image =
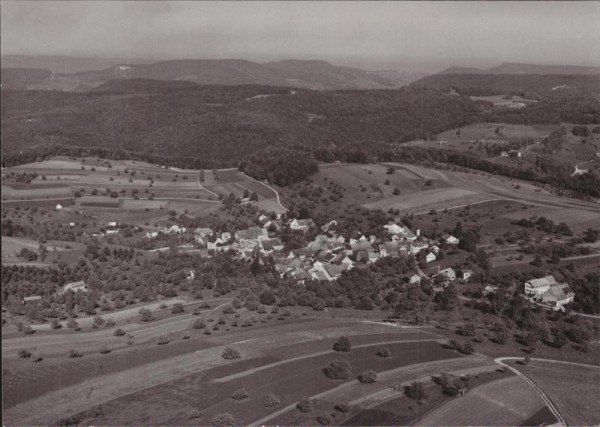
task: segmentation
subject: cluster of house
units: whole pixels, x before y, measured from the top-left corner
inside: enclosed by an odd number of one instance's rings
[[[384,226],[388,237],[379,240],[376,236],[358,235],[353,238],[347,239],[336,232],[337,221],[333,220],[322,226],[319,234],[303,248],[283,253],[284,244],[278,234],[286,225],[291,230],[305,233],[317,227],[312,219],[297,219],[285,220],[280,216],[274,219],[261,215],[258,219],[258,225],[233,232],[215,232],[210,228],[200,227],[193,230],[194,240],[198,245],[207,249],[209,253],[223,252],[236,253],[238,257],[248,260],[258,259],[259,263],[263,263],[262,256],[272,255],[276,270],[282,277],[288,277],[303,281],[311,279],[332,281],[338,279],[344,271],[351,269],[358,263],[369,264],[385,257],[398,258],[416,254],[426,250],[425,262],[432,262],[436,260],[440,250],[437,242],[420,236],[420,232],[413,233],[408,227],[394,223],[390,223]],[[446,285],[456,279],[456,273],[451,269],[442,270],[431,272],[430,276],[443,276]],[[162,233],[174,234],[187,233],[186,228],[175,225],[161,228]],[[443,235],[443,243],[456,246],[460,240],[450,235]],[[411,279],[411,283],[418,283],[425,274],[421,271]],[[146,237],[155,238],[158,232],[148,232]],[[468,278],[472,272],[464,272],[463,280]]]
[[[564,283],[558,283],[552,275],[548,275],[548,276],[527,281],[524,286],[524,290],[525,294],[535,301],[549,306],[556,310],[561,310],[567,304],[573,301],[575,296],[574,292],[570,289],[569,285]]]

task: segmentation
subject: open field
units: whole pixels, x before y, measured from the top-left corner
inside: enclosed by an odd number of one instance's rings
[[[437,426],[458,425],[519,425],[536,413],[545,405],[533,389],[519,377],[510,376],[475,388],[464,396],[450,401],[417,421],[417,425]]]
[[[93,404],[84,397],[92,387],[95,391],[94,403],[102,403],[130,393],[144,390],[150,386],[168,381],[172,381],[209,368],[227,363],[217,355],[223,350],[223,344],[232,344],[241,351],[245,359],[259,356],[268,349],[273,349],[283,345],[331,337],[321,343],[323,349],[330,350],[334,337],[338,338],[340,333],[390,332],[390,328],[379,325],[354,322],[327,320],[319,322],[324,328],[317,333],[306,334],[308,324],[300,319],[292,322],[279,322],[269,326],[252,328],[213,337],[202,338],[201,331],[191,331],[193,336],[189,342],[207,342],[220,346],[205,350],[200,347],[190,354],[180,351],[150,365],[135,367],[128,366],[127,375],[118,374],[102,375],[88,379],[87,383],[63,388],[28,402],[20,403],[7,410],[13,419],[23,419],[23,422],[46,423],[51,419],[67,415],[71,409],[83,410]],[[96,351],[100,344],[119,337],[108,338],[111,331],[100,331],[91,333],[79,334],[71,332],[18,338],[5,340],[6,345],[16,341],[48,340],[48,345],[53,345],[63,353],[71,346],[56,337],[61,336],[72,338],[89,336],[88,340],[95,345]],[[179,322],[176,317],[164,327],[159,324],[130,325],[123,328],[133,333],[136,341],[133,350],[146,354],[156,352],[156,344],[150,343],[152,350],[137,346],[145,330],[153,337],[165,333],[165,328],[169,323]],[[27,383],[39,379],[39,374],[31,375],[25,374],[36,366],[29,365],[29,369],[23,371],[25,376],[14,377],[23,387],[27,387]],[[401,329],[394,328],[395,334],[388,335],[387,339],[402,340],[404,335]],[[52,409],[35,415],[28,409],[31,405]],[[432,351],[425,351],[427,341],[418,346],[431,357],[441,357]],[[187,345],[188,341],[176,341],[164,347]],[[217,374],[216,378],[236,372],[227,370]],[[375,339],[386,339],[382,334],[378,337],[366,337],[371,343]],[[91,362],[93,367],[88,366],[87,370],[99,369],[97,362]],[[17,352],[5,345],[2,352]],[[121,350],[115,350],[112,354],[129,351],[126,346]],[[151,361],[143,357],[137,361],[146,364]],[[182,325],[185,330],[189,324],[189,318]],[[4,365],[9,371],[21,370]],[[269,359],[258,364],[271,363],[275,360]],[[44,361],[39,367],[46,368],[48,362]],[[437,343],[429,341],[436,348],[441,348]],[[225,382],[224,387],[232,386],[232,382]],[[414,334],[408,332],[407,338],[413,338]],[[80,360],[84,363],[91,355]],[[97,334],[105,334],[105,338],[100,338]],[[21,343],[18,348],[29,347]],[[52,400],[53,404],[49,405],[44,402]],[[193,345],[186,351],[194,351]],[[246,376],[240,380],[257,377],[251,377]],[[424,334],[425,339],[432,335]],[[194,381],[193,386],[199,385]]]
[[[201,383],[198,376],[188,377],[174,383],[168,383],[116,401],[104,406],[105,413],[112,414],[94,421],[109,424],[140,423],[148,414],[152,422],[181,425],[189,423],[207,425],[214,414],[222,412],[230,412],[234,414],[237,423],[247,424],[269,414],[274,409],[262,407],[261,400],[266,393],[273,393],[281,399],[281,407],[293,403],[305,395],[312,395],[339,385],[341,381],[333,381],[322,375],[321,368],[336,357],[343,357],[350,361],[354,370],[358,372],[375,363],[374,370],[385,370],[389,367],[402,366],[416,360],[421,361],[433,360],[450,356],[452,353],[444,353],[436,342],[433,347],[424,342],[419,345],[421,352],[409,344],[387,344],[398,357],[383,361],[374,354],[378,346],[365,347],[353,349],[350,353],[342,355],[331,352],[327,355],[311,357],[278,365],[228,382],[216,382],[212,379],[223,375],[223,368],[214,373],[210,371],[203,373]],[[233,404],[229,396],[233,391],[245,386],[251,393],[250,399]],[[191,421],[189,417],[196,411],[201,411],[198,418]],[[153,402],[153,409],[149,410],[147,404],[149,400]],[[121,409],[128,408],[126,416]]]
[[[534,360],[526,366],[511,363],[511,365],[531,379],[550,399],[569,425],[600,425],[600,403],[598,399],[600,395],[600,368],[587,367],[560,363],[553,363]]]
[[[15,237],[2,236],[2,262],[6,264],[21,263],[20,261],[23,261],[18,254],[23,248],[26,248],[37,253],[40,243],[31,239]],[[43,265],[49,265],[57,253],[74,251],[80,253],[83,247],[82,243],[61,241],[47,241],[44,245],[49,252],[47,260],[45,262],[39,261],[38,264]]]
[[[257,193],[262,208],[270,209],[280,212],[284,211],[276,202],[276,193],[266,186],[254,180],[235,169],[216,170],[214,175],[212,170],[204,171],[205,181],[198,183],[199,171],[174,168],[167,168],[143,162],[107,160],[88,158],[71,159],[58,157],[53,159],[6,169],[5,172],[25,172],[38,174],[31,184],[3,185],[3,200],[22,200],[70,198],[77,193],[85,196],[76,202],[78,207],[102,207],[95,199],[109,198],[110,192],[116,193],[117,197],[108,202],[112,208],[115,201],[139,198],[139,203],[127,203],[122,209],[155,208],[154,203],[143,204],[151,195],[153,199],[182,200],[217,201],[216,193],[226,197],[231,193],[241,198],[245,191]]]

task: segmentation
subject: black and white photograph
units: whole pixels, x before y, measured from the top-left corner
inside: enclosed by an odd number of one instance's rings
[[[205,426],[209,427],[320,426],[600,426],[600,1],[0,1],[2,402],[2,426]]]

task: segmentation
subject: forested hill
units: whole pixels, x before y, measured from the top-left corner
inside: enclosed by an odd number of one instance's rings
[[[477,119],[479,107],[467,97],[446,95],[434,90],[424,90],[414,87],[395,90],[343,91],[324,92],[261,86],[198,86],[183,90],[139,91],[140,87],[154,88],[153,84],[134,82],[127,89],[120,82],[117,90],[88,94],[47,91],[2,91],[2,156],[5,164],[25,161],[36,153],[51,153],[56,146],[71,146],[128,151],[145,156],[159,156],[165,159],[176,158],[181,165],[193,167],[236,166],[240,160],[268,146],[342,149],[355,143],[366,149],[382,143],[401,142],[434,135],[446,129],[464,125]]]

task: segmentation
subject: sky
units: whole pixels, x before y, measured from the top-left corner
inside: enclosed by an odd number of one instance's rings
[[[478,2],[394,2],[372,1],[350,2],[272,2],[84,1],[11,1],[1,0],[1,54],[80,56],[160,60],[197,58],[208,59],[240,58],[261,62],[286,59],[320,59],[339,65],[348,65],[371,69],[394,69],[402,71],[437,71],[452,65],[486,67],[505,62],[584,65],[600,66],[600,1],[566,2]]]

